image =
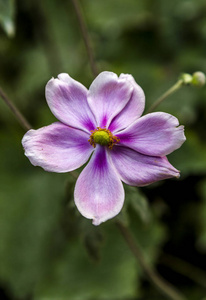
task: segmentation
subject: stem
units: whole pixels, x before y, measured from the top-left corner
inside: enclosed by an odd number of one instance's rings
[[[84,42],[88,56],[92,72],[95,78],[98,74],[98,70],[95,61],[90,39],[88,31],[85,20],[84,19],[82,10],[78,0],[71,0],[73,4],[80,28]]]
[[[0,86],[0,96],[3,100],[13,113],[18,121],[19,121],[20,125],[27,131],[31,129],[32,128],[28,121],[26,119],[18,109],[15,105],[8,97],[4,92]]]
[[[184,83],[185,82],[181,79],[179,79],[174,85],[161,96],[154,102],[148,110],[147,112],[149,113],[155,110],[157,106],[161,103],[169,96],[179,89]]]
[[[185,300],[185,297],[179,292],[169,283],[165,280],[153,269],[147,264],[141,251],[129,230],[119,221],[117,221],[116,224],[118,228],[128,245],[128,246],[135,257],[138,261],[140,265],[151,282],[155,287],[159,289],[159,291],[169,299],[172,300]]]

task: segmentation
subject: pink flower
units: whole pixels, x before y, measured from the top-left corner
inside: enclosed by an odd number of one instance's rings
[[[93,220],[93,224],[97,225],[117,215],[122,208],[124,200],[124,191],[122,181],[129,185],[138,186],[144,186],[160,180],[172,177],[179,177],[179,171],[168,162],[166,155],[180,147],[185,140],[184,129],[175,117],[169,114],[161,112],[150,113],[140,118],[144,110],[145,100],[144,92],[131,75],[123,74],[119,77],[111,72],[102,72],[95,79],[88,90],[81,84],[73,79],[66,73],[59,74],[57,79],[52,78],[46,85],[46,98],[51,111],[59,121],[37,130],[29,130],[24,136],[22,142],[26,155],[34,166],[41,166],[44,170],[52,172],[69,172],[78,168],[90,160],[77,179],[74,194],[75,204],[82,215]]]

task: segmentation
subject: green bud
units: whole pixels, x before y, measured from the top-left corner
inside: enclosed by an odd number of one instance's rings
[[[198,71],[194,73],[193,74],[192,80],[191,84],[195,86],[200,87],[204,86],[206,82],[205,74],[202,72]]]
[[[188,74],[189,73],[185,73],[183,74],[182,74],[180,78],[183,82],[183,84],[187,85],[191,84],[193,78],[192,75]]]

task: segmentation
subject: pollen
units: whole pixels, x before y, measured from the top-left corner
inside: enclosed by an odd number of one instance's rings
[[[109,130],[105,128],[97,127],[98,128],[90,132],[92,133],[89,140],[88,140],[93,147],[95,148],[97,143],[103,146],[108,146],[109,149],[112,149],[114,145],[120,141],[120,139],[112,134]]]

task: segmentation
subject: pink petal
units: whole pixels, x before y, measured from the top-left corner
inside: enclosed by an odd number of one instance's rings
[[[157,157],[144,155],[137,152],[131,149],[124,147],[119,146],[115,146],[111,151],[111,155],[113,163],[116,169],[120,176],[121,180],[130,185],[137,186],[142,186],[150,184],[157,181],[173,177],[179,177],[179,171],[172,166],[168,161],[166,157]]]
[[[68,126],[58,122],[56,122],[48,126],[41,128],[37,130],[29,130],[24,136],[22,142],[23,146],[25,150],[25,154],[33,165],[42,167],[46,171],[62,173],[60,172],[68,172],[76,169],[83,165],[88,159],[94,149],[88,142],[89,136],[88,134],[78,129],[72,128]]]
[[[102,127],[106,126],[108,128],[111,121],[125,106],[129,100],[132,94],[133,87],[129,80],[127,80],[124,78],[118,78],[117,75],[111,72],[101,72],[93,82],[90,87],[88,97],[88,101],[91,108],[96,118],[98,126]]]
[[[141,116],[144,110],[145,104],[145,96],[143,91],[141,87],[137,84],[132,76],[127,74],[121,74],[119,79],[125,79],[129,81],[132,84],[133,88],[133,92],[129,101],[125,107],[123,109],[112,121],[109,127],[110,131],[116,132],[123,129],[127,127],[131,124]]]
[[[131,148],[141,153],[146,155],[157,156],[164,156],[179,148],[183,143],[186,139],[184,133],[184,127],[179,125],[178,119],[167,113],[156,112],[154,113],[148,114],[140,118],[134,123],[130,126],[121,132],[116,135],[120,138],[120,145],[126,146]]]
[[[66,124],[79,129],[84,130],[88,132],[96,128],[96,123],[93,115],[88,105],[87,98],[88,91],[83,85],[71,78],[68,74],[63,73],[58,75],[58,79],[53,78],[47,83],[46,88],[46,98],[49,106],[52,112],[57,119]]]
[[[123,186],[119,177],[110,161],[108,154],[106,151],[106,147],[99,146],[97,145],[96,149],[89,163],[84,169],[77,180],[74,193],[74,197],[76,205],[78,209],[82,215],[89,219],[93,219],[93,224],[98,225],[103,222],[117,215],[120,211],[123,205],[124,199],[124,191]]]

